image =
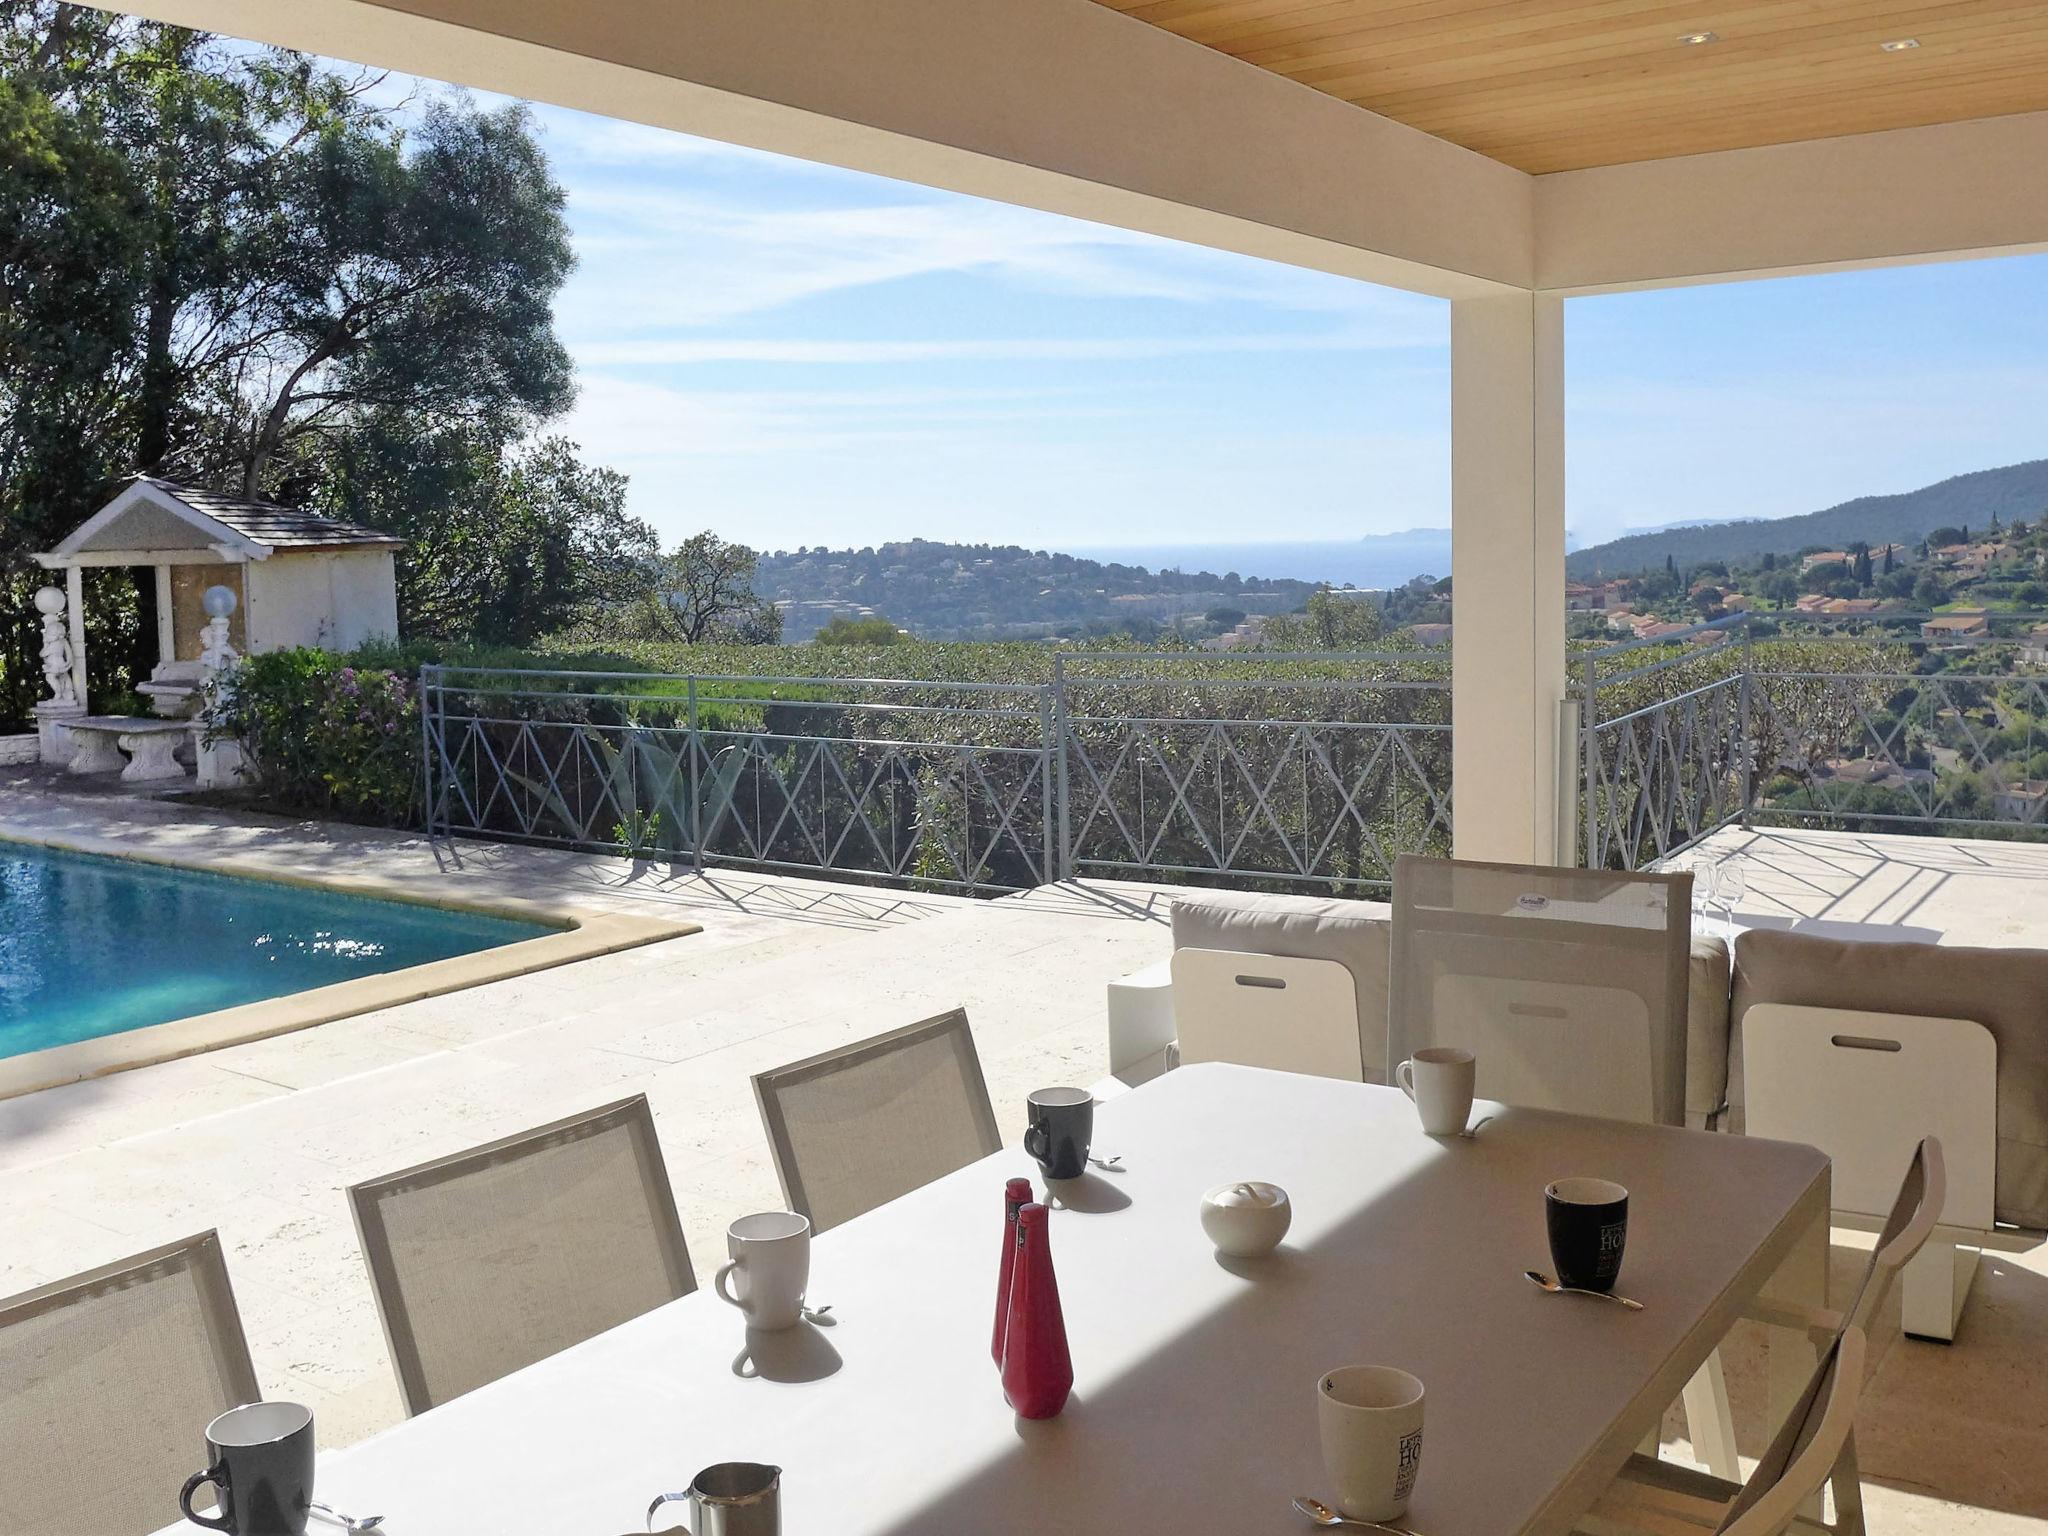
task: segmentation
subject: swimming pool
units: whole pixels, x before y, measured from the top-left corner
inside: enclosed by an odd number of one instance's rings
[[[465,955],[561,932],[558,925],[0,841],[0,1059],[91,1040]]]

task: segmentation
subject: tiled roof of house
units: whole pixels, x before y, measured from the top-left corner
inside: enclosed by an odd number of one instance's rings
[[[390,533],[280,504],[241,498],[158,478],[137,477],[159,491],[257,543],[274,548],[326,548],[352,546],[400,547],[404,542]]]

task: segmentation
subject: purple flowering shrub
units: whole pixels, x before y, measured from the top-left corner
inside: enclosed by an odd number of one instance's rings
[[[354,666],[345,658],[311,648],[249,656],[239,665],[222,691],[215,734],[240,740],[249,759],[244,778],[260,799],[285,810],[395,826],[415,825],[421,791],[421,741],[416,680],[389,669]]]

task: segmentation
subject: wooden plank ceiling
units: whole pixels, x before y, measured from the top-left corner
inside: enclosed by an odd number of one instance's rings
[[[2048,109],[2048,0],[1696,0],[1682,5],[1651,0],[1099,0],[1114,9],[1532,173],[1538,173]],[[1919,46],[1887,52],[1880,45],[1906,39]],[[1680,39],[1703,32],[1714,40],[1689,45]]]

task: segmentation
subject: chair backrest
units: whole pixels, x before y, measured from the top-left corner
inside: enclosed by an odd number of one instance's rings
[[[1989,1231],[1995,1218],[2001,1112],[1997,1086],[1999,1047],[1990,1032],[1972,1020],[1757,1002],[1743,1018],[1747,1134],[1809,1143],[1828,1155],[1833,1166],[1831,1202],[1835,1210],[1875,1219],[1894,1208],[1899,1168],[1915,1156],[1921,1139],[1932,1135],[1941,1141],[1946,1175],[1943,1222],[1956,1227]]]
[[[406,1410],[417,1414],[695,1290],[696,1284],[646,1098],[637,1096],[352,1187],[348,1193]]]
[[[1923,1138],[1911,1157],[1897,1196],[1880,1233],[1860,1290],[1847,1315],[1848,1323],[1867,1332],[1899,1274],[1924,1246],[1940,1219],[1946,1198],[1946,1171],[1942,1142],[1936,1137]]]
[[[1172,954],[1173,1012],[1181,1062],[1220,1061],[1355,1081],[1364,1081],[1355,990],[1350,971],[1333,961],[1182,947]]]
[[[0,1301],[0,1378],[6,1397],[0,1427],[0,1528],[43,1536],[142,1536],[176,1520],[179,1488],[204,1462],[202,1430],[219,1413],[261,1399],[217,1235],[211,1231]],[[72,1475],[81,1455],[91,1458],[91,1475]]]
[[[1366,1082],[1390,1082],[1386,1057],[1391,908],[1383,902],[1222,891],[1197,891],[1177,896],[1170,911],[1174,947],[1333,961],[1345,968],[1353,983],[1362,1070]]]
[[[1819,1492],[1839,1463],[1853,1427],[1864,1378],[1866,1339],[1861,1328],[1848,1327],[1824,1353],[1814,1377],[1716,1529],[1717,1536],[1781,1536],[1799,1516],[1803,1506]]]
[[[1518,1105],[1671,1125],[1684,1124],[1691,877],[1433,859],[1404,854],[1396,863],[1393,900],[1388,1070],[1427,1046],[1459,1046],[1475,1053],[1479,1095]]]
[[[753,1076],[753,1086],[788,1207],[809,1217],[814,1231],[826,1230],[1000,1149],[1000,1139],[965,1011],[958,1010]]]

